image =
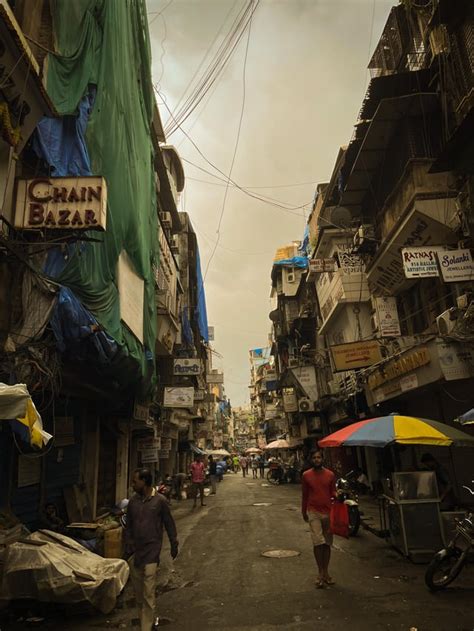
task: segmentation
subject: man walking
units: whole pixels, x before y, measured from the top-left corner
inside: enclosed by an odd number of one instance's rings
[[[243,454],[240,458],[240,459],[239,463],[242,470],[243,477],[245,478],[247,473],[248,464],[247,459]]]
[[[258,457],[258,461],[260,477],[262,479],[264,479],[265,467],[265,463],[263,454],[259,454]]]
[[[149,631],[159,624],[159,618],[155,618],[156,586],[156,575],[159,564],[163,537],[163,528],[165,528],[171,545],[171,555],[174,560],[178,553],[178,542],[176,528],[168,503],[162,495],[158,494],[152,484],[152,475],[149,469],[143,468],[135,471],[132,482],[135,494],[128,503],[125,536],[125,554],[129,561],[131,578],[134,589],[136,602],[140,612],[141,631]]]
[[[209,471],[211,487],[211,493],[212,495],[216,495],[217,487],[217,481],[218,477],[217,472],[217,464],[214,460],[212,455],[210,455],[208,461],[209,459]]]
[[[258,462],[255,455],[253,455],[251,459],[251,466],[253,479],[257,479],[258,475]]]
[[[323,466],[323,454],[318,448],[311,452],[312,468],[304,472],[302,480],[302,515],[304,520],[309,523],[313,545],[314,556],[319,570],[319,575],[315,585],[321,589],[326,585],[331,585],[335,583],[328,572],[333,537],[330,531],[330,513],[332,501],[336,496],[336,479],[334,473]]]
[[[196,506],[198,493],[199,494],[201,506],[205,506],[204,499],[204,490],[205,472],[205,468],[200,455],[196,453],[194,462],[191,465],[190,472],[191,470],[191,478],[193,486],[193,491],[194,497],[193,510]]]

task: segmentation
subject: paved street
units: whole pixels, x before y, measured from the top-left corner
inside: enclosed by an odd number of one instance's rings
[[[375,536],[364,531],[357,538],[346,541],[337,537],[331,572],[337,581],[337,586],[320,591],[314,587],[315,569],[307,526],[301,519],[299,509],[299,486],[263,487],[261,481],[230,474],[219,486],[217,496],[207,498],[207,506],[192,511],[189,501],[174,507],[183,549],[173,568],[165,545],[160,581],[163,592],[159,599],[159,614],[173,620],[167,628],[181,630],[230,629],[234,631],[277,629],[374,630],[378,629],[432,631],[474,630],[474,615],[470,606],[474,592],[474,573],[471,568],[464,572],[454,587],[439,595],[429,594],[423,584],[423,568],[406,561]],[[49,613],[42,629],[81,631],[92,629],[130,628],[134,614],[127,604],[132,594],[126,589],[117,610],[109,616],[80,615],[70,609],[63,611],[60,618]],[[261,557],[261,551],[278,548],[298,550],[301,554],[294,558],[273,559]],[[24,629],[24,623],[19,623],[11,629]],[[254,503],[271,503],[256,507]]]

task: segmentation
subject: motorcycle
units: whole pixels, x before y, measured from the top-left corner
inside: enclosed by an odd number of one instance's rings
[[[348,506],[349,522],[349,536],[356,536],[360,527],[361,522],[361,518],[359,509],[358,498],[353,478],[353,472],[350,472],[344,477],[339,478],[336,482],[336,488],[338,492],[338,499]]]
[[[432,591],[438,591],[445,588],[457,578],[466,563],[469,553],[474,545],[474,513],[467,513],[463,519],[457,520],[456,529],[454,536],[445,548],[437,553],[429,564],[425,574],[425,582],[428,588]]]
[[[281,484],[286,482],[286,476],[284,466],[277,462],[273,462],[269,464],[269,469],[266,477],[268,482],[275,485]]]

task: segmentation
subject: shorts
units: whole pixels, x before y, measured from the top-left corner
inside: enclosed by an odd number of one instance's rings
[[[333,536],[330,530],[330,519],[329,514],[327,514],[316,512],[308,512],[308,520],[310,528],[312,541],[314,546],[324,545],[325,544],[331,546],[333,542]]]

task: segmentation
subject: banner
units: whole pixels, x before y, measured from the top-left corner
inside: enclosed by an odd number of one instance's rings
[[[474,280],[474,264],[471,253],[469,249],[459,249],[437,254],[443,279],[446,282],[461,282]]]
[[[363,341],[330,346],[330,349],[336,371],[345,371],[368,367],[382,360],[382,357],[379,343],[375,340]]]
[[[376,303],[376,313],[379,336],[384,337],[396,337],[401,336],[401,332],[396,299],[395,297],[378,297],[375,299]]]
[[[420,247],[401,248],[402,261],[405,275],[406,278],[414,278],[439,277],[437,261],[437,253],[445,249],[441,246],[420,246]]]

